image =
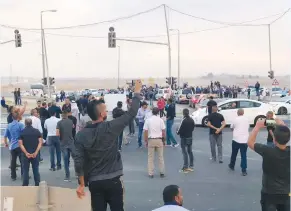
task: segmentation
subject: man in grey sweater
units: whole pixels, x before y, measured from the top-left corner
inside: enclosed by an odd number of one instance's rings
[[[135,95],[133,99],[131,108],[123,115],[111,121],[105,121],[107,117],[106,104],[101,100],[95,100],[89,103],[87,107],[87,112],[92,120],[92,124],[88,125],[76,135],[75,148],[75,156],[74,160],[76,173],[79,178],[79,186],[77,189],[77,194],[80,199],[84,195],[84,188],[89,182],[89,189],[91,193],[91,206],[93,211],[107,211],[107,204],[109,204],[111,211],[123,211],[123,184],[120,177],[123,175],[123,168],[121,156],[116,139],[128,124],[130,120],[136,116],[139,107],[140,99],[140,93],[142,86],[141,82],[139,79],[135,84]]]

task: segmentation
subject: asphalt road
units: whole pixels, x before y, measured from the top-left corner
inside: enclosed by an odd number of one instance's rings
[[[240,175],[240,157],[237,161],[236,170],[232,172],[228,170],[228,165],[231,153],[231,147],[232,133],[229,128],[225,129],[223,135],[223,146],[224,164],[212,163],[209,159],[210,153],[207,128],[197,127],[194,132],[193,145],[193,149],[195,160],[194,165],[195,169],[194,172],[186,174],[179,172],[183,164],[181,148],[166,147],[164,152],[166,169],[166,177],[162,179],[158,177],[158,169],[156,168],[156,177],[152,179],[147,178],[147,149],[137,150],[137,137],[130,137],[131,143],[127,146],[123,146],[122,155],[124,170],[125,194],[125,210],[130,211],[149,211],[162,205],[162,192],[164,187],[171,184],[179,185],[182,189],[184,198],[184,207],[190,210],[201,211],[246,211],[256,211],[260,210],[260,198],[261,178],[262,172],[261,168],[262,162],[260,156],[250,150],[248,152],[248,176],[244,177]],[[48,185],[75,189],[77,185],[76,179],[72,179],[72,182],[64,182],[64,170],[53,172],[49,171],[50,164],[49,159],[48,147],[43,147],[41,151],[44,161],[40,166],[40,170],[41,180],[47,181]],[[1,147],[1,185],[6,186],[14,186],[21,185],[20,179],[14,182],[10,181],[9,160],[9,149]],[[258,134],[257,142],[265,143],[267,132],[264,130]],[[172,131],[175,131],[181,121],[181,117],[177,117]],[[74,171],[73,165],[70,169],[72,176]],[[3,129],[1,129],[1,135],[3,135]],[[29,183],[33,184],[32,178]],[[178,142],[181,140],[176,136]],[[128,134],[127,129],[124,134]],[[4,116],[1,117],[2,122]]]

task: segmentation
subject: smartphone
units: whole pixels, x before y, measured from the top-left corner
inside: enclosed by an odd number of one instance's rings
[[[265,125],[268,127],[271,127],[269,126],[274,127],[276,125],[276,121],[273,119],[269,119],[265,121]]]

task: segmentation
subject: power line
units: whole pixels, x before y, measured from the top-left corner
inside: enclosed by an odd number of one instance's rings
[[[269,18],[274,16],[278,16],[276,15],[281,14],[283,13],[278,13],[278,14],[268,16],[241,22],[235,24],[237,25],[229,25],[218,27],[192,31],[186,32],[180,32],[180,35],[184,35],[197,33],[201,32],[212,31],[221,29],[226,28],[237,26],[241,26],[241,24],[243,24],[253,22],[260,20]],[[48,32],[44,33],[48,35],[59,36],[77,38],[83,38],[102,39],[106,39],[109,37],[101,36],[91,36],[73,35],[65,34],[47,33]],[[119,37],[122,38],[133,39],[152,38],[163,37],[168,36],[165,34],[162,34],[158,35],[140,36],[135,36]],[[260,25],[256,25],[259,26],[264,26],[269,24],[262,24]],[[284,15],[290,10],[288,10],[284,12],[283,15]],[[170,35],[176,35],[178,34],[174,33]],[[282,17],[281,15],[280,19]],[[243,26],[245,26],[244,24]]]
[[[130,15],[113,19],[109,20],[101,21],[92,23],[76,25],[60,27],[46,28],[43,29],[47,30],[53,30],[68,29],[75,28],[92,26],[107,23],[111,23],[119,21],[128,19],[145,14],[156,10],[163,6],[164,5],[160,5],[158,6],[145,11],[140,12]],[[4,28],[17,29],[27,31],[37,31],[42,29],[36,28],[25,28],[13,26],[2,24],[0,24],[0,26]]]
[[[202,20],[213,23],[218,24],[232,26],[258,26],[269,25],[267,24],[250,24],[234,23],[218,21],[196,16],[186,13],[180,11],[172,8],[168,6],[167,6],[169,9],[180,14],[184,15],[197,19]],[[274,14],[269,16],[260,18],[250,21],[245,21],[242,23],[252,22],[268,18],[280,15],[283,16],[287,13],[289,12],[290,8],[283,13],[284,14],[280,13]],[[277,18],[280,19],[281,17]],[[275,22],[277,20],[276,18]]]
[[[285,16],[289,11],[290,13],[290,8],[286,11],[280,16],[276,19],[270,23],[270,25],[274,23],[280,19],[284,17],[282,16]]]

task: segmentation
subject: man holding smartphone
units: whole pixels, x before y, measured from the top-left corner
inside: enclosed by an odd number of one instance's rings
[[[265,125],[267,129],[268,134],[267,139],[267,145],[271,147],[274,147],[274,143],[273,142],[274,138],[274,134],[273,133],[275,129],[275,121],[273,117],[273,113],[272,111],[268,111],[266,115],[266,118]]]

